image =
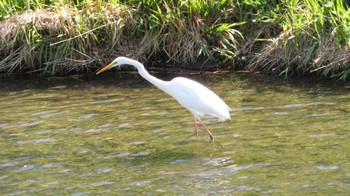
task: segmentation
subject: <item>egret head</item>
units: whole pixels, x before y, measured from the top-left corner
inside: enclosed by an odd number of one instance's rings
[[[97,75],[101,73],[114,67],[119,67],[120,65],[127,64],[133,64],[132,62],[135,60],[132,60],[126,57],[117,57],[116,59],[112,61],[112,62],[101,69],[95,74]]]

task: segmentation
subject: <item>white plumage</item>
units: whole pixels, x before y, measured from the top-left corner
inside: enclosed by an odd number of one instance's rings
[[[113,67],[119,66],[124,64],[128,64],[133,66],[137,69],[139,74],[144,78],[157,87],[170,95],[178,101],[180,105],[181,105],[187,109],[193,114],[194,118],[195,135],[199,134],[198,133],[196,119],[199,119],[209,135],[212,140],[213,136],[209,130],[204,124],[201,119],[205,115],[210,115],[216,117],[221,121],[224,121],[230,119],[229,108],[222,99],[213,92],[206,87],[199,83],[195,81],[182,77],[177,77],[169,81],[164,81],[157,78],[149,74],[141,63],[135,60],[130,59],[125,57],[118,57],[110,64],[106,66],[95,74],[98,74]]]
[[[221,121],[224,121],[230,119],[229,111],[229,107],[225,104],[223,100],[219,98],[216,94],[201,84],[195,81],[185,78],[181,77],[177,77],[172,80],[168,83],[168,87],[173,90],[167,91],[166,92],[176,99],[181,105],[191,111],[194,116],[200,119],[202,117],[206,114],[216,117]]]

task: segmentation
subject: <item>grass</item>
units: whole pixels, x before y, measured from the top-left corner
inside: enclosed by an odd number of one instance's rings
[[[252,58],[248,67],[252,69],[274,70],[282,75],[288,76],[297,74],[300,75],[313,73],[325,77],[333,77],[344,80],[349,76],[350,64],[349,52],[350,40],[350,10],[348,10],[341,0],[331,1],[320,1],[312,0],[296,1],[289,1],[282,13],[283,23],[279,24],[283,30],[275,37],[269,39],[267,44]]]
[[[349,51],[350,41],[350,12],[342,0],[329,1],[325,0],[290,0],[286,1],[228,0],[215,1],[211,0],[122,0],[98,1],[82,0],[69,1],[65,0],[0,0],[0,32],[2,36],[0,48],[0,71],[9,73],[18,72],[32,72],[51,75],[60,75],[72,73],[94,72],[97,68],[120,55],[130,56],[148,64],[161,61],[169,64],[187,66],[197,61],[208,60],[214,65],[221,68],[242,66],[253,71],[262,70],[286,76],[313,74],[319,76],[346,80],[350,73]]]

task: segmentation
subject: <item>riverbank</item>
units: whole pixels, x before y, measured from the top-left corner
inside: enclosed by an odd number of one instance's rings
[[[202,69],[243,69],[253,71],[262,71],[287,76],[307,76],[312,75],[322,78],[332,78],[346,80],[350,74],[350,12],[341,0],[332,1],[310,0],[281,3],[272,1],[267,3],[254,0],[246,1],[213,1],[207,0],[193,1],[149,0],[137,1],[129,0],[121,2],[117,1],[95,1],[91,4],[88,0],[73,1],[51,1],[50,5],[39,1],[13,1],[9,2],[0,0],[0,32],[1,36],[0,55],[0,72],[5,73],[28,72],[49,75],[65,75],[75,73],[92,73],[117,56],[124,55],[137,59],[149,66],[169,66]]]

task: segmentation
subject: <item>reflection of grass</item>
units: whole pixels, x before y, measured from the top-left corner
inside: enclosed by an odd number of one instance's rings
[[[244,102],[253,102],[256,100],[252,98],[242,98],[241,101]]]
[[[0,0],[0,32],[2,36],[0,48],[1,64],[0,70],[4,72],[25,71],[44,73],[53,75],[76,72],[88,72],[118,55],[129,55],[142,61],[160,59],[177,64],[194,62],[201,58],[209,58],[213,60],[222,60],[227,64],[242,65],[254,70],[267,70],[287,76],[298,74],[314,73],[342,79],[346,79],[350,72],[349,64],[350,26],[349,11],[342,0],[330,1],[322,0],[288,1],[284,2],[274,1],[263,2],[254,0],[235,1],[231,0],[217,1],[208,0],[192,1],[154,0],[96,1],[91,2],[86,0],[68,1],[19,0],[15,1]]]

